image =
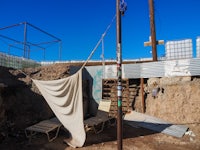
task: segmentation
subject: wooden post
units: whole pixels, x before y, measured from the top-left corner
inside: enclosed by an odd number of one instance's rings
[[[151,34],[152,48],[153,61],[157,61],[157,55],[156,40],[156,33],[155,26],[154,11],[154,0],[149,0],[149,4],[150,18],[150,26]]]
[[[150,21],[150,27],[151,35],[148,42],[144,42],[144,46],[152,46],[152,53],[153,61],[157,61],[157,45],[164,44],[164,40],[162,40],[156,41],[156,31],[155,26],[154,11],[154,0],[149,0],[149,5]],[[144,93],[143,89],[144,90],[143,88],[144,80],[145,79],[141,78],[141,87],[142,99],[142,103],[141,101],[142,105],[143,113],[145,112],[145,106]]]
[[[144,78],[141,78],[140,83],[141,90],[142,100],[141,104],[142,108],[142,112],[145,113],[145,105],[144,92]]]

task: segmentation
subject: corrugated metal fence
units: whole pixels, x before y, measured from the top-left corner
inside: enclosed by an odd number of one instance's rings
[[[195,76],[200,75],[200,58],[195,58],[191,59],[184,59],[180,60],[162,61],[145,63],[135,64],[130,64],[124,65],[123,70],[124,74],[124,78],[143,78],[162,77],[166,77],[185,76]]]
[[[122,65],[122,77],[125,78],[143,78],[162,77],[167,77],[186,76],[199,76],[200,74],[200,58],[193,58],[189,59],[169,60],[164,61],[150,62],[145,63],[125,64]],[[103,74],[104,74],[104,78],[107,79],[117,78],[117,74],[116,65],[106,65]],[[102,66],[96,66],[97,69],[99,67],[102,68]]]

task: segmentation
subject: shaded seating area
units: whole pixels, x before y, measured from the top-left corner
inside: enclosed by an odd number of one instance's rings
[[[84,120],[84,123],[85,131],[94,131],[95,134],[97,134],[103,131],[106,125],[111,125],[111,120],[115,118],[109,117],[109,113],[111,102],[110,100],[101,100],[98,107],[97,114],[96,116],[88,118],[89,119]],[[26,128],[25,131],[26,136],[31,142],[32,137],[38,133],[43,133],[47,135],[47,138],[49,142],[50,142],[57,138],[59,131],[62,125],[59,120],[55,117],[53,118],[48,120],[44,120],[37,123]]]
[[[112,118],[109,117],[109,113],[111,102],[110,100],[104,100],[104,99],[100,101],[96,116],[92,117],[88,119],[84,120],[83,99],[82,67],[74,74],[68,77],[56,80],[45,81],[32,79],[33,83],[35,84],[50,107],[61,123],[64,127],[64,128],[68,130],[70,134],[70,138],[67,138],[65,141],[67,144],[73,147],[81,147],[84,145],[86,138],[86,132],[92,130],[96,133],[101,133],[106,125],[111,123]],[[38,130],[38,124],[32,126],[27,128],[26,131],[33,131],[30,136],[36,132],[41,132],[47,134],[48,139],[52,141],[52,140],[49,136],[50,131],[55,129],[54,126],[49,129],[45,127],[45,129],[40,129],[44,122],[40,122]],[[54,138],[56,138],[56,134],[55,136]]]
[[[33,125],[26,128],[25,131],[26,136],[31,142],[32,137],[38,133],[45,133],[47,136],[49,142],[50,142],[57,138],[60,128],[62,125],[59,120],[55,117],[56,118],[53,118],[49,120],[45,120]]]

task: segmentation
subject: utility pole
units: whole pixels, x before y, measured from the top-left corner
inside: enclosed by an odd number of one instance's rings
[[[122,57],[121,50],[122,52],[121,39],[121,19],[120,4],[120,0],[116,0],[116,32],[117,34],[116,41],[117,65],[117,75],[118,79],[117,84],[117,99],[118,103],[117,104],[118,108],[117,115],[117,138],[118,150],[122,150],[123,145],[122,144],[123,135],[122,128],[122,71],[121,67],[122,61]]]
[[[157,54],[156,39],[156,33],[155,26],[154,11],[154,0],[149,0],[149,4],[150,18],[150,25],[151,35],[152,49],[153,61],[157,61]]]
[[[150,18],[150,27],[151,37],[150,35],[149,40],[148,42],[144,42],[144,46],[152,46],[152,53],[153,61],[157,61],[158,60],[157,57],[157,45],[164,44],[164,40],[162,40],[156,41],[156,33],[155,24],[154,5],[154,0],[149,0],[149,12],[150,16],[149,14]],[[143,94],[144,90],[143,86],[144,84],[144,78],[141,78],[141,86],[142,100],[142,104],[141,102],[142,107],[142,111],[144,114],[145,110],[145,106],[144,93]]]
[[[149,37],[149,41],[145,42],[144,41],[144,46],[152,46],[152,53],[153,61],[157,61],[157,45],[161,45],[161,44],[163,45],[164,44],[164,40],[162,40],[156,41],[156,31],[155,26],[154,11],[154,0],[149,0],[149,5],[150,21],[150,28],[151,36]]]

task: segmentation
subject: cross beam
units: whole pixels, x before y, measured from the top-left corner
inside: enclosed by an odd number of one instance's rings
[[[156,40],[156,45],[164,45],[164,40],[158,40],[157,42]],[[152,42],[150,41],[146,41],[148,42],[144,42],[144,46],[152,46]]]

